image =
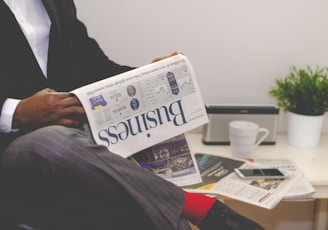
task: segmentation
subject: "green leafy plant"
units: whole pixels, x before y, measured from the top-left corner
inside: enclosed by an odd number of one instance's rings
[[[269,92],[269,94],[277,99],[279,107],[286,111],[292,112],[297,114],[308,115],[321,115],[328,111],[328,68],[320,68],[317,66],[313,71],[308,65],[306,69],[297,69],[294,65],[291,71],[285,78],[276,80],[276,87],[273,87]]]

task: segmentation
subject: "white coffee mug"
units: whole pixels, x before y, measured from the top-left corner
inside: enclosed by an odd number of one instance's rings
[[[260,128],[257,123],[246,121],[231,121],[229,124],[229,133],[231,149],[234,157],[243,158],[249,158],[252,151],[262,143],[269,134],[269,130],[265,128]]]

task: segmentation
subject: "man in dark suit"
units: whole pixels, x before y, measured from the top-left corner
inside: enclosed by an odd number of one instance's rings
[[[78,99],[69,93],[70,90],[89,83],[130,70],[132,67],[120,65],[108,59],[95,41],[88,36],[85,26],[76,17],[76,10],[72,0],[31,0],[27,1],[3,0],[0,4],[0,73],[1,80],[0,89],[0,210],[2,229],[93,229],[190,229],[187,220],[199,225],[203,229],[263,229],[255,223],[237,214],[220,202],[206,196],[186,193],[176,186],[114,154],[110,153],[107,148],[97,145],[87,137],[83,129],[85,121],[85,113]]]

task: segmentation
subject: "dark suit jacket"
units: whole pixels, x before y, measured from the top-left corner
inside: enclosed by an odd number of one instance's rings
[[[0,40],[0,110],[6,98],[24,99],[47,87],[60,91],[69,91],[75,88],[131,69],[131,67],[118,65],[118,64],[108,59],[95,41],[87,35],[87,31],[83,23],[78,20],[76,14],[76,9],[73,0],[42,0],[49,14],[52,23],[51,28],[48,61],[48,76],[45,78],[23,33],[14,16],[4,2],[0,0],[0,29],[1,33]],[[9,134],[0,133],[0,152],[14,138],[22,133],[18,132]]]

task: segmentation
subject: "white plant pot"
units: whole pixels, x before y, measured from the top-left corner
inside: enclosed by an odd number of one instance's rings
[[[290,112],[288,112],[288,143],[294,146],[304,148],[311,148],[316,147],[319,143],[324,119],[324,115],[313,116],[309,115],[301,115]]]

